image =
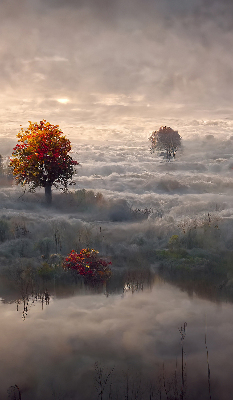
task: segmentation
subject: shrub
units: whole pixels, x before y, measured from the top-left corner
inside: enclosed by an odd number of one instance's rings
[[[88,280],[104,281],[111,276],[111,270],[108,266],[112,263],[98,257],[98,251],[93,249],[85,248],[78,253],[74,250],[72,250],[63,263],[63,269],[73,270]]]

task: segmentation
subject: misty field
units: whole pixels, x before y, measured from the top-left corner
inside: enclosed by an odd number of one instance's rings
[[[230,399],[232,366],[231,362],[233,347],[232,332],[233,268],[233,175],[233,141],[230,136],[221,140],[212,134],[207,134],[197,140],[185,139],[175,158],[169,161],[159,154],[150,154],[147,141],[108,141],[104,146],[99,142],[73,144],[73,157],[81,163],[74,178],[76,183],[66,194],[53,189],[53,200],[50,206],[46,204],[43,191],[37,190],[33,193],[24,192],[9,179],[2,178],[0,192],[0,296],[1,340],[0,397],[25,400],[76,399],[208,399]],[[99,283],[89,282],[76,274],[61,268],[65,257],[73,250],[79,251],[84,248],[96,249],[103,258],[111,262],[112,277]]]

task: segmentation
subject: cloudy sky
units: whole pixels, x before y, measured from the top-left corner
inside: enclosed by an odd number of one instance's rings
[[[107,129],[126,128],[134,129],[140,125],[149,131],[157,118],[163,125],[164,118],[201,119],[232,118],[231,106],[233,95],[231,85],[233,78],[232,64],[233,24],[233,6],[229,0],[51,0],[1,0],[0,9],[0,121],[2,136],[21,124],[26,126],[28,120],[36,121],[44,118],[62,126],[77,127],[85,133],[85,128],[103,127]]]

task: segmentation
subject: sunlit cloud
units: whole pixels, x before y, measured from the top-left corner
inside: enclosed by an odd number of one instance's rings
[[[35,56],[34,61],[44,62],[48,62],[52,61],[57,62],[67,62],[68,60],[67,58],[58,56],[54,56],[50,57],[36,57]]]
[[[13,0],[9,3],[3,0],[0,5],[1,36],[0,43],[0,81],[1,85],[0,104],[1,129],[7,130],[11,120],[17,126],[21,123],[26,124],[28,120],[36,121],[44,118],[63,125],[82,126],[86,136],[89,128],[93,124],[100,129],[104,126],[111,130],[111,126],[121,125],[121,131],[154,130],[171,118],[206,120],[232,118],[232,93],[230,89],[232,80],[232,55],[229,51],[233,42],[233,34],[230,18],[232,7],[227,0],[213,0],[215,7],[210,8],[205,0],[193,0],[187,5],[185,0],[177,0],[174,4],[161,0],[144,2],[140,0],[126,2],[114,0],[106,6],[106,1],[42,0],[33,0],[26,9],[23,4],[28,2]],[[30,102],[21,101],[25,98],[30,98]]]
[[[111,94],[107,95],[104,96],[99,93],[93,93],[93,95],[97,97],[97,101],[93,103],[95,104],[99,104],[109,106],[120,105],[125,106],[129,106],[135,103],[139,103],[143,101],[145,96],[141,95],[127,96],[123,94],[119,95],[115,94]]]
[[[65,98],[59,98],[61,99],[57,99],[57,103],[58,102],[62,104],[67,104],[69,101],[69,99]]]

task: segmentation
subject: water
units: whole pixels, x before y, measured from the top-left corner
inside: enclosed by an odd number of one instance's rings
[[[129,398],[148,399],[150,395],[166,397],[164,385],[174,399],[175,385],[174,380],[175,372],[177,377],[177,389],[180,394],[182,369],[181,364],[181,337],[179,329],[187,323],[184,342],[184,358],[185,398],[198,399],[209,399],[205,336],[206,334],[209,358],[211,394],[213,399],[230,399],[233,384],[231,378],[233,367],[232,363],[233,345],[232,329],[233,319],[233,308],[231,303],[222,303],[200,298],[196,295],[190,296],[186,292],[167,283],[155,276],[149,286],[136,290],[120,290],[114,293],[107,293],[105,288],[76,288],[76,293],[71,294],[58,289],[57,295],[53,293],[48,303],[42,305],[41,299],[29,298],[27,313],[23,313],[23,302],[13,301],[13,294],[10,303],[0,302],[1,329],[0,334],[1,351],[0,388],[1,399],[7,398],[7,392],[18,394],[18,386],[23,400],[36,399],[98,399],[102,388],[104,399],[109,397],[123,399],[128,394]],[[102,382],[110,374],[105,385],[100,386],[98,378],[102,372]]]

